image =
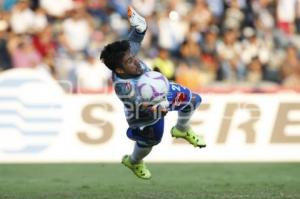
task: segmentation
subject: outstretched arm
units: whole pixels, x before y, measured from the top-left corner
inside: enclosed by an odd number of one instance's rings
[[[146,32],[147,26],[146,20],[136,12],[133,8],[129,6],[128,9],[128,19],[130,23],[131,27],[133,27],[129,34],[129,36],[128,41],[129,39],[132,54],[136,55],[140,49],[141,43],[143,39]]]

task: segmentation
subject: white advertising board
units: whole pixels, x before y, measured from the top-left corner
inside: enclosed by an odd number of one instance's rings
[[[55,162],[119,162],[122,156],[132,152],[134,143],[126,137],[127,124],[124,116],[122,104],[113,94],[85,95],[71,95],[65,94],[55,81],[42,73],[30,70],[14,70],[0,74],[0,163]],[[173,139],[169,133],[171,128],[176,122],[177,112],[169,112],[165,119],[165,132],[161,143],[155,147],[146,161],[159,162],[206,162],[215,161],[219,162],[238,161],[300,161],[300,94],[286,93],[284,94],[210,94],[202,95],[203,101],[201,106],[194,114],[191,121],[193,127],[198,133],[203,135],[207,142],[207,147],[203,149],[195,148],[183,141]]]

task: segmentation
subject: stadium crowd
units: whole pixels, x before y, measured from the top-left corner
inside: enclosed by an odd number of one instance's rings
[[[94,93],[102,91],[110,85],[111,74],[99,60],[100,51],[106,44],[116,40],[125,39],[128,33],[129,25],[127,19],[127,5],[132,4],[140,14],[146,17],[148,24],[148,30],[142,46],[141,57],[150,66],[155,70],[160,71],[168,78],[193,89],[216,87],[221,88],[231,87],[254,88],[286,87],[300,88],[300,61],[299,57],[300,39],[300,0],[150,0],[11,0],[0,0],[1,7],[0,14],[0,70],[4,71],[12,68],[32,68],[45,71],[61,82],[71,82],[75,92]]]

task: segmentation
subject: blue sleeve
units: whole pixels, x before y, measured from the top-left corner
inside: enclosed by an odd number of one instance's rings
[[[167,98],[170,103],[170,107],[169,105],[170,110],[175,111],[184,109],[187,106],[191,103],[192,95],[192,94],[191,90],[176,83],[172,82],[170,82],[169,85],[169,89],[168,93]]]
[[[130,49],[132,54],[136,55],[139,51],[141,46],[141,42],[143,41],[146,31],[142,33],[138,33],[135,29],[136,28],[132,28],[129,34],[128,40],[130,44]]]

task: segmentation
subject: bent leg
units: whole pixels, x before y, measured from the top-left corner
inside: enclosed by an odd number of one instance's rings
[[[187,130],[189,127],[189,122],[194,112],[199,106],[201,103],[202,99],[199,94],[193,93],[192,96],[192,98],[189,104],[182,109],[178,111],[178,119],[176,124],[176,128],[183,131]]]
[[[125,155],[122,160],[122,163],[127,167],[132,170],[133,173],[138,177],[144,179],[149,179],[151,178],[151,174],[149,170],[147,168],[143,160],[151,151],[153,146],[159,144],[163,135],[164,127],[164,118],[163,118],[153,125],[149,126],[148,126],[142,129],[142,130],[138,128],[133,128],[135,129],[129,128],[127,131],[127,136],[131,139],[136,141],[136,143],[133,151],[131,155]]]
[[[135,129],[129,128],[127,131],[127,136],[131,139],[136,141],[135,147],[133,152],[131,156],[131,159],[133,163],[137,163],[139,162],[151,152],[152,146],[157,145],[161,140],[163,135],[164,127],[164,117],[157,122],[153,125],[149,126],[147,126],[141,130],[142,129],[136,128]]]
[[[186,140],[191,144],[196,147],[200,147],[201,148],[206,146],[206,144],[203,137],[195,133],[192,129],[189,124],[191,118],[194,112],[199,106],[202,100],[200,96],[200,95],[193,93],[192,98],[188,104],[188,105],[178,111],[178,119],[176,125],[171,129],[171,133],[172,137],[181,138],[185,139]]]

